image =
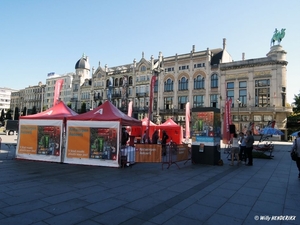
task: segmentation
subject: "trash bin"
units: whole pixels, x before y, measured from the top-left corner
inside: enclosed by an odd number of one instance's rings
[[[221,158],[220,145],[209,146],[205,146],[201,147],[198,145],[192,145],[192,163],[197,164],[217,165],[218,165],[218,163]]]

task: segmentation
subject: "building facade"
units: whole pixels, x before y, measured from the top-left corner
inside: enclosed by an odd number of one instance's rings
[[[276,120],[276,127],[286,132],[286,118],[292,112],[292,108],[286,105],[286,68],[287,64],[286,53],[280,45],[272,46],[266,57],[255,59],[233,61],[226,48],[226,39],[223,39],[223,46],[220,48],[197,51],[194,45],[189,53],[163,57],[161,52],[156,59],[152,55],[150,60],[145,59],[143,52],[140,60],[134,59],[131,63],[114,67],[102,66],[100,61],[97,68],[93,67],[91,72],[88,56],[83,55],[75,64],[75,72],[60,76],[47,77],[45,89],[40,89],[40,93],[44,90],[44,96],[43,100],[48,108],[52,108],[55,82],[59,79],[64,79],[64,84],[61,93],[61,99],[66,103],[70,103],[73,110],[80,112],[81,105],[85,103],[87,109],[92,109],[109,100],[122,111],[127,114],[129,101],[133,103],[133,111],[132,116],[138,119],[142,119],[148,115],[150,104],[151,79],[153,75],[154,67],[158,61],[163,70],[159,71],[154,86],[153,107],[150,119],[157,123],[161,123],[170,118],[184,127],[185,123],[185,106],[188,101],[192,108],[201,107],[213,107],[220,108],[223,113],[226,99],[231,98],[233,102],[232,107],[232,120],[236,125],[238,131],[242,130],[253,121],[258,129],[263,127],[270,121]],[[29,108],[38,103],[31,100],[31,105],[28,100],[32,98],[35,88],[31,87],[14,94],[14,102],[21,108],[25,106]]]

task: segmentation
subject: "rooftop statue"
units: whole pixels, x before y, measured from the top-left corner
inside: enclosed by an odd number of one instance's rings
[[[276,40],[278,42],[278,46],[282,40],[283,39],[285,35],[285,30],[287,29],[283,28],[282,27],[281,31],[278,31],[276,27],[275,30],[271,40],[271,47],[272,45],[274,46]]]

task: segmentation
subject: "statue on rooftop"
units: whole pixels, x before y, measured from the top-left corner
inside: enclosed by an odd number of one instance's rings
[[[278,31],[276,27],[275,30],[271,40],[271,47],[272,45],[274,46],[276,40],[278,43],[279,46],[280,44],[280,43],[284,37],[285,35],[285,30],[287,29],[283,28],[282,27],[281,31]]]

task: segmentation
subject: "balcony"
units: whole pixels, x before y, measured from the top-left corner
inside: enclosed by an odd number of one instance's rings
[[[147,97],[148,95],[149,94],[145,92],[143,93],[136,93],[136,97]]]
[[[120,98],[121,96],[121,94],[115,93],[113,93],[112,96],[112,98]]]
[[[231,108],[231,111],[234,112],[250,112],[248,113],[255,112],[280,112],[291,113],[292,111],[292,107],[260,107],[248,106],[250,107],[244,106],[246,107],[235,107]]]

